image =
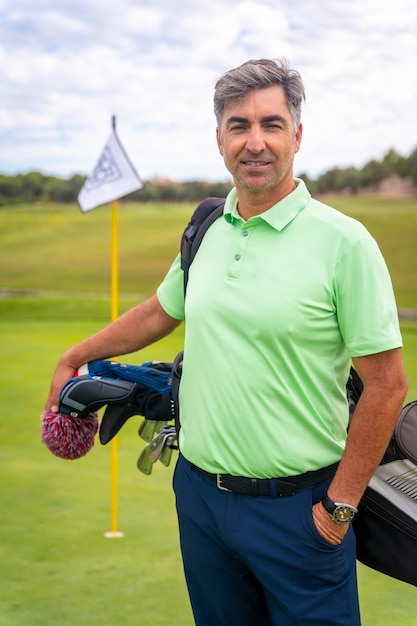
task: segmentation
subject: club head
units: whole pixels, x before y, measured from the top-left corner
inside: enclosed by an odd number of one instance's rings
[[[176,433],[169,435],[165,443],[164,449],[162,451],[159,457],[160,462],[165,466],[168,467],[170,464],[174,447],[174,443],[176,439]]]
[[[138,434],[144,441],[150,442],[155,434],[155,430],[156,422],[150,420],[144,419],[140,425],[139,427]]]
[[[168,435],[162,432],[159,432],[148,445],[149,445],[150,451],[149,456],[152,462],[154,463],[158,460],[161,453],[164,447],[166,439],[167,439]]]
[[[140,455],[137,462],[137,467],[140,471],[146,475],[151,475],[153,467],[153,463],[150,458],[149,453],[149,443],[143,450]]]
[[[148,442],[152,441],[152,440],[156,433],[159,433],[162,429],[167,423],[164,421],[151,420],[145,419],[141,424],[138,431],[138,435],[143,439]]]

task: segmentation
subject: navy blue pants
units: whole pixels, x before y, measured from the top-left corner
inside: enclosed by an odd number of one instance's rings
[[[187,585],[196,626],[360,626],[357,590],[355,538],[351,527],[341,545],[332,545],[320,536],[314,524],[311,511],[312,505],[320,500],[330,481],[325,481],[311,488],[300,489],[295,496],[281,497],[256,497],[239,495],[219,490],[215,484],[196,470],[180,455],[174,474],[174,485],[179,523],[181,548]]]

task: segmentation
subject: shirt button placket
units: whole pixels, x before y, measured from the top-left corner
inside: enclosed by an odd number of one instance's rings
[[[230,276],[234,278],[238,278],[241,270],[241,263],[244,252],[245,251],[248,239],[249,232],[246,228],[241,231],[241,236],[238,241],[238,251],[234,254],[232,266],[230,269]]]

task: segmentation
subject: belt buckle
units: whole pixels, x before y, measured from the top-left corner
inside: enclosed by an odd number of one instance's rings
[[[231,490],[223,486],[222,485],[222,476],[221,474],[217,474],[216,477],[216,484],[218,489],[228,492],[231,492]]]

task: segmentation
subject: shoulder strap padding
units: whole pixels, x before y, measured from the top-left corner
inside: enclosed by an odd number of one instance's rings
[[[184,294],[185,294],[188,281],[189,268],[201,243],[206,231],[211,225],[223,212],[225,198],[216,198],[210,197],[201,202],[195,210],[188,224],[183,233],[181,240],[181,267],[184,273]]]

